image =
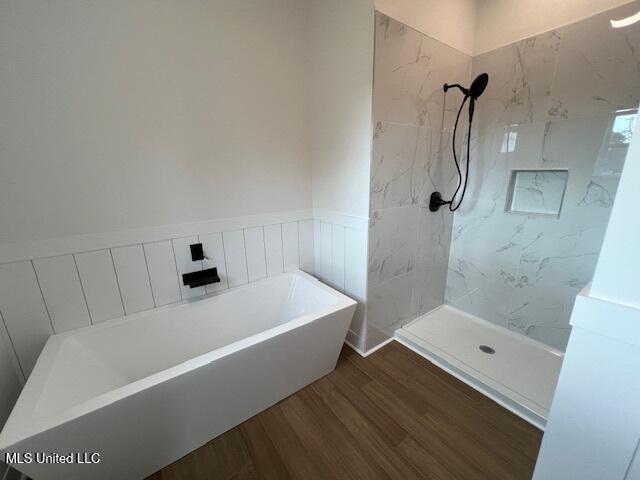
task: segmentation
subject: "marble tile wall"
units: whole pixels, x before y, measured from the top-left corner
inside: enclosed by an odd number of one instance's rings
[[[615,194],[640,96],[640,29],[637,25],[622,29],[611,29],[609,19],[627,17],[640,9],[640,0],[621,7],[473,58],[473,75],[486,71],[492,80],[478,103],[472,148],[471,179],[467,198],[454,218],[445,300],[452,305],[557,348],[564,349],[570,332],[569,319],[575,296],[591,279],[600,249]],[[560,216],[508,213],[509,181],[513,169],[568,170],[567,179]],[[530,190],[542,205],[550,203],[552,194],[542,182]]]
[[[453,193],[456,171],[449,154],[452,126],[461,97],[457,91],[450,91],[445,98],[442,87],[445,82],[468,83],[471,69],[471,57],[443,44],[377,12],[376,16],[374,90],[374,123],[373,154],[371,174],[367,314],[367,349],[393,334],[395,329],[443,303],[444,299],[453,214],[445,210],[433,215],[427,207],[430,194],[437,189],[447,196]]]

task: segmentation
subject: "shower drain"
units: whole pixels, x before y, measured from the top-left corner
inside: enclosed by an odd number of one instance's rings
[[[496,350],[491,347],[486,345],[480,345],[479,348],[481,351],[487,354],[494,354]]]

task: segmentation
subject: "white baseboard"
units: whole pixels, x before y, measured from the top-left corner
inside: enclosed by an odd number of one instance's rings
[[[378,350],[382,348],[396,339],[392,337],[370,349],[365,351],[353,345],[353,344],[346,340],[344,343],[355,351],[364,358],[372,354]]]

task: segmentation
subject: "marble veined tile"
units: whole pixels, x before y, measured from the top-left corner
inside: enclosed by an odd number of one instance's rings
[[[505,212],[503,203],[479,200],[466,212],[464,206],[456,212],[453,224],[451,250],[450,256],[471,262],[489,265],[506,270],[516,270],[524,242],[523,235],[527,216],[512,214]]]
[[[371,209],[374,210],[418,203],[419,197],[423,182],[422,177],[425,165],[430,160],[431,130],[427,128],[384,122],[376,122],[373,143],[373,158],[371,172],[371,190],[370,195]]]
[[[483,135],[473,138],[474,142],[471,153],[471,165],[469,185],[467,194],[470,198],[497,202],[505,204],[507,200],[507,196],[512,169],[527,169],[540,168],[542,161],[542,147],[545,130],[545,122],[525,124],[517,124],[505,126],[495,125]]]
[[[471,57],[380,13],[376,13],[374,92],[374,119],[421,126],[428,126],[437,131],[442,128],[444,116],[446,125],[455,113],[462,98],[460,92],[450,91],[445,104],[444,82],[468,84],[471,65]]]
[[[445,297],[448,263],[448,259],[444,258],[433,263],[418,263],[414,270],[413,293],[412,299],[413,309],[416,317],[434,309],[444,303]]]
[[[427,207],[418,207],[418,227],[417,244],[416,263],[422,263],[427,262],[431,264],[443,259],[447,259],[449,255],[454,214],[446,208],[439,209],[438,212],[431,212]]]
[[[454,161],[452,149],[452,128],[445,128],[440,131],[433,131],[432,135],[431,156],[430,160],[422,165],[422,170],[420,175],[421,185],[421,189],[419,197],[419,204],[423,206],[428,206],[431,194],[436,191],[440,192],[444,198],[449,199],[455,191],[458,181],[458,176]],[[466,152],[462,147],[466,137],[462,134],[456,137],[456,151],[460,154],[459,158],[461,163],[466,165]],[[463,128],[459,132],[464,133]]]
[[[545,217],[532,217],[527,219],[522,237],[523,245],[518,271],[518,283],[524,286],[551,282],[575,289],[582,289],[591,279],[604,237],[610,212],[602,209],[575,208],[563,211],[561,218]]]
[[[390,336],[392,336],[395,330],[415,318],[414,306],[412,302],[412,297],[414,276],[413,271],[393,278],[369,288],[367,302],[368,302],[367,317],[368,323],[373,327],[381,331]]]
[[[415,264],[418,213],[415,205],[373,211],[371,216],[369,230],[369,286],[377,285],[397,276],[411,272]]]
[[[481,128],[480,135],[484,134],[483,129],[489,129],[496,125],[508,125],[546,121],[560,40],[560,32],[553,30],[474,57],[472,77],[484,72],[488,73],[490,78],[487,89],[477,102],[477,119]]]
[[[477,128],[476,134],[472,135],[472,141],[470,154],[471,158],[468,183],[465,198],[464,208],[468,211],[468,205],[478,200],[485,200],[504,204],[507,188],[509,170],[508,157],[508,151],[509,131],[508,127],[495,126],[495,128],[489,129],[482,135],[477,135]]]
[[[541,166],[542,162],[542,150],[546,128],[546,122],[537,122],[537,123],[513,125],[507,127],[507,132],[504,136],[500,151],[506,151],[508,159],[509,168],[513,169],[522,168],[537,168]]]
[[[511,199],[509,210],[513,212],[552,215],[559,216],[567,181],[568,172],[565,170],[521,170],[512,172],[512,188]]]
[[[548,123],[544,138],[542,168],[565,168],[569,170],[567,186],[564,201],[564,208],[572,208],[583,205],[595,208],[611,208],[617,187],[619,172],[614,172],[614,182],[600,181],[594,175],[601,154],[605,152],[609,141],[615,116],[607,114],[593,117],[554,121]],[[622,164],[618,164],[618,168],[622,169]]]
[[[515,284],[516,278],[514,272],[472,262],[451,256],[449,260],[446,293],[446,300],[448,304],[506,328],[509,309],[509,300]]]
[[[549,114],[549,118],[573,118],[637,107],[640,102],[640,29],[637,24],[622,28],[615,29],[611,27],[610,20],[623,18],[637,13],[640,8],[640,1],[635,1],[630,3],[561,28],[562,42],[559,55],[556,76],[553,86]]]
[[[551,282],[541,284],[531,285],[519,285],[513,288],[508,315],[508,328],[512,330],[545,343],[561,350],[565,350],[570,328],[569,322],[574,303],[579,290]]]

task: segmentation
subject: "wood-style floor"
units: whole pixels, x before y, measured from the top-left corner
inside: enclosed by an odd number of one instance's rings
[[[439,479],[530,479],[543,433],[395,341],[365,359],[345,346],[335,371],[226,433],[153,475],[150,480],[251,479]]]

